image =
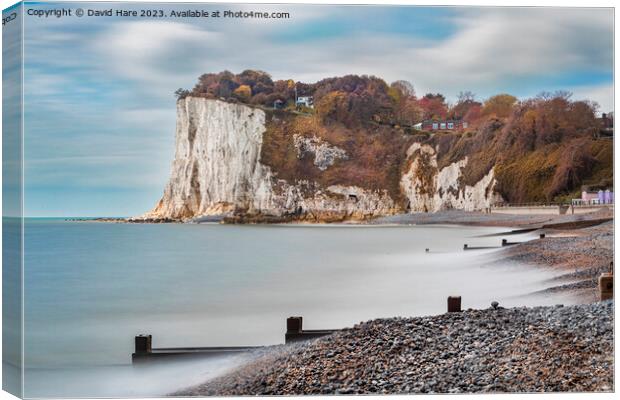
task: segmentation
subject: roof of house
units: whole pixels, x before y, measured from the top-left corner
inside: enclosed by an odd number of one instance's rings
[[[458,123],[467,122],[460,119],[438,120],[440,119],[428,119],[430,120],[425,120],[421,123]]]

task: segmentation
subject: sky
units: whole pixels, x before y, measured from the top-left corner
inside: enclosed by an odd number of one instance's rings
[[[29,216],[128,216],[141,214],[152,208],[162,195],[174,156],[175,100],[173,93],[178,87],[191,88],[202,73],[228,70],[237,73],[247,68],[269,72],[273,78],[312,82],[328,77],[350,74],[376,75],[390,82],[402,79],[410,81],[418,94],[441,92],[452,102],[460,91],[472,91],[480,101],[498,93],[509,93],[523,99],[545,91],[568,90],[574,93],[573,98],[597,101],[602,112],[613,110],[613,9],[356,6],[176,4],[156,7],[169,14],[170,10],[244,10],[290,12],[290,19],[242,19],[74,17],[53,18],[25,17],[24,99],[25,103],[25,213]],[[145,4],[93,3],[26,3],[26,9],[82,8],[87,9],[142,9]]]

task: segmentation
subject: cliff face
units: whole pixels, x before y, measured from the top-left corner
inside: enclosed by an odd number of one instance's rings
[[[451,208],[469,210],[479,210],[489,207],[494,200],[493,189],[495,183],[493,169],[473,187],[460,184],[461,169],[469,162],[465,158],[444,168],[438,168],[436,151],[432,146],[415,143],[409,147],[406,153],[407,167],[400,178],[402,198],[396,199],[386,190],[364,188],[353,184],[324,184],[305,176],[285,179],[260,160],[268,116],[263,110],[244,105],[200,98],[188,97],[177,102],[176,149],[170,179],[164,191],[164,195],[153,210],[141,217],[145,219],[187,220],[212,215],[274,216],[316,221],[354,219],[362,219],[407,211],[416,212],[436,211]],[[319,137],[293,134],[291,138],[292,147],[282,151],[293,151],[293,155],[286,155],[308,163],[319,173],[328,173],[338,163],[347,163],[351,157],[346,151]]]
[[[409,202],[410,212],[435,212],[447,209],[459,209],[467,211],[483,210],[491,207],[494,203],[502,200],[500,196],[494,192],[495,181],[493,168],[482,179],[472,186],[463,184],[463,169],[468,165],[468,158],[466,157],[443,168],[438,168],[437,151],[429,145],[415,143],[406,151],[410,161],[409,167],[401,179],[401,186]]]
[[[304,179],[288,182],[277,177],[268,166],[263,165],[260,160],[266,116],[264,111],[243,105],[208,99],[188,97],[177,102],[176,150],[170,178],[162,198],[153,210],[144,215],[143,219],[162,219],[187,220],[203,216],[243,214],[248,215],[291,216],[310,219],[361,219],[373,216],[392,214],[399,210],[386,191],[373,191],[354,186],[331,185],[325,188]],[[312,152],[318,169],[325,170],[337,159],[347,158],[343,151],[319,140],[305,140],[298,137],[298,154]]]
[[[273,208],[270,170],[259,163],[265,120],[265,115],[263,111],[240,105],[191,97],[177,102],[176,149],[170,179],[163,196],[155,208],[145,217],[152,218],[186,219],[198,216],[225,213],[238,208],[253,212]]]

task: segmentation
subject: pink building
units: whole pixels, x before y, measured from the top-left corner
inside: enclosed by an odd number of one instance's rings
[[[578,201],[573,201],[574,204],[614,204],[614,193],[608,189],[607,190],[591,191],[582,191],[581,199],[575,199]]]
[[[598,202],[599,198],[598,192],[594,192],[582,191],[582,193],[581,200],[585,203],[587,203]]]

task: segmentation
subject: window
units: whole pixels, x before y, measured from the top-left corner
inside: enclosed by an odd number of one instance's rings
[[[448,129],[454,129],[454,123],[450,122],[447,124]]]
[[[438,129],[439,126],[438,123],[434,122],[433,124],[432,122],[432,129],[434,130]]]
[[[466,129],[468,127],[468,123],[467,122],[463,122],[462,125],[462,127]]]
[[[442,123],[440,124],[441,128],[442,129],[446,129],[446,123]]]

